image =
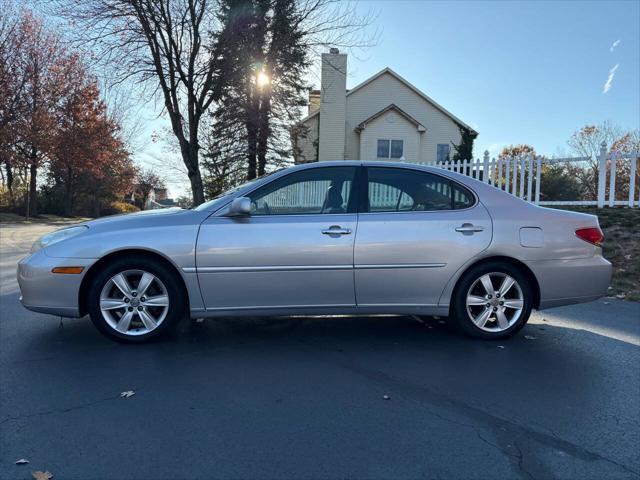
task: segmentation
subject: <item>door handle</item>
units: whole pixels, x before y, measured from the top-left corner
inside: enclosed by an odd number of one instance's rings
[[[469,233],[482,232],[485,228],[481,226],[475,226],[469,223],[465,223],[459,227],[458,226],[455,230],[458,232],[465,233]]]
[[[338,225],[334,225],[326,229],[322,230],[322,234],[329,235],[346,235],[351,234],[351,229],[345,228],[343,228]]]

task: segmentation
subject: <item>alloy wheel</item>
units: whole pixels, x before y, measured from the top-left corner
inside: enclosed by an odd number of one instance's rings
[[[166,287],[158,277],[146,271],[137,269],[123,271],[110,278],[103,287],[100,297],[100,309],[103,317],[109,326],[120,334],[135,336],[149,333],[157,328],[165,319],[169,310],[169,297]]]
[[[501,272],[491,272],[481,276],[473,283],[467,293],[466,300],[467,314],[476,327],[488,332],[502,332],[513,326],[521,316],[524,306],[524,299],[521,287],[513,277]]]

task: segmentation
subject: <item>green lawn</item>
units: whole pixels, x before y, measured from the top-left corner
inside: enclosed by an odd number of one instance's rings
[[[628,300],[640,301],[640,209],[620,207],[598,209],[594,207],[560,207],[564,209],[597,215],[605,237],[603,249],[605,258],[612,262],[614,269],[610,295],[622,296]]]
[[[65,217],[47,214],[43,214],[34,218],[30,218],[28,223],[46,223],[55,224],[60,223],[64,224],[69,223],[75,223],[90,220],[89,218],[81,217]],[[19,215],[12,213],[0,212],[0,223],[27,223],[24,216]]]

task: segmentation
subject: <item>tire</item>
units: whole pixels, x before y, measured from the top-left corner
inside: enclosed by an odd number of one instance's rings
[[[88,292],[89,296],[88,302],[90,318],[97,329],[108,338],[123,343],[142,343],[159,337],[171,330],[184,315],[187,306],[185,301],[186,295],[174,272],[163,264],[148,258],[131,256],[118,259],[110,263],[97,273]],[[145,289],[139,297],[138,288]]]
[[[526,275],[517,267],[509,263],[498,261],[492,261],[473,267],[462,276],[457,285],[452,297],[451,308],[451,316],[459,330],[472,337],[489,340],[495,340],[511,337],[523,328],[530,316],[533,305],[533,289]],[[514,283],[507,288],[512,279]],[[507,290],[501,295],[502,289]],[[490,284],[486,283],[489,278]]]

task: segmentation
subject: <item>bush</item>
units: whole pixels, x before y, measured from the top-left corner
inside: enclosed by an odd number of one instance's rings
[[[104,215],[109,215],[122,214],[133,213],[141,210],[137,207],[129,203],[119,201],[115,201],[111,203],[107,207],[103,208],[101,214]]]

